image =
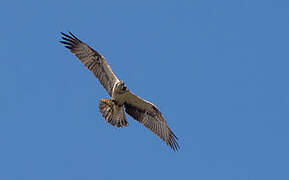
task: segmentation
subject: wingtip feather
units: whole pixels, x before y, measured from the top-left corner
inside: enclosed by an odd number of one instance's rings
[[[69,31],[68,32],[74,39],[78,40],[79,39],[75,36],[74,35],[74,34]]]

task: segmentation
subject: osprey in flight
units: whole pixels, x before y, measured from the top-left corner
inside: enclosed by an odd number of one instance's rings
[[[64,46],[69,49],[73,54],[77,56],[82,63],[91,71],[92,71],[102,85],[106,90],[109,95],[110,95],[111,99],[101,99],[99,103],[99,110],[105,120],[109,123],[114,126],[120,127],[124,127],[128,125],[128,123],[126,119],[125,112],[149,129],[158,136],[164,141],[174,150],[178,150],[179,146],[177,142],[177,138],[171,130],[168,125],[161,113],[155,105],[135,95],[129,91],[124,82],[119,80],[113,72],[106,60],[103,56],[69,32],[69,35],[62,33],[63,37],[61,38],[65,41],[59,41],[67,46]]]

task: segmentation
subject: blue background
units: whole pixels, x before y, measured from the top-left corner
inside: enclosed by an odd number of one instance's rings
[[[228,0],[156,1],[152,0],[140,1],[30,1],[11,1],[1,2],[0,13],[1,20],[0,37],[1,58],[0,71],[0,179],[11,180],[116,179],[194,179],[205,180],[218,179],[222,180],[241,179],[256,180],[289,179],[289,71],[289,2],[284,0]],[[61,30],[66,33],[69,29],[82,40],[104,55],[119,78],[125,81],[131,91],[157,105],[163,113],[172,129],[179,138],[180,152],[174,152],[157,137],[137,122],[129,118],[129,127],[121,129],[115,128],[106,123],[97,110],[98,100],[109,97],[96,79],[74,56],[59,43]]]

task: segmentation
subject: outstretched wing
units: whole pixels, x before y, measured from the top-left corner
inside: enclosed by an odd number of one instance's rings
[[[108,64],[104,57],[96,51],[80,40],[76,37],[70,32],[69,31],[70,36],[64,33],[60,33],[64,36],[61,38],[65,41],[59,41],[67,46],[64,46],[67,48],[80,59],[80,60],[88,69],[94,73],[94,74],[98,79],[102,85],[106,90],[111,97],[114,84],[118,81],[119,81]]]
[[[160,112],[155,105],[137,96],[130,92],[129,92],[126,99],[125,108],[126,112],[136,120],[143,124],[143,125],[149,129],[163,140],[175,151],[179,149],[179,144],[178,146],[177,140],[178,140],[174,133],[172,132],[167,123]]]

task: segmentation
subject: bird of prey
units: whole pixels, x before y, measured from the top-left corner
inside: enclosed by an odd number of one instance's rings
[[[62,39],[61,43],[65,44],[66,49],[67,48],[96,76],[111,98],[112,99],[100,99],[98,108],[100,112],[105,120],[112,125],[118,127],[124,127],[128,125],[125,114],[126,113],[149,129],[163,140],[168,145],[175,151],[179,149],[179,146],[177,142],[177,138],[168,125],[161,113],[155,105],[139,97],[134,94],[128,89],[123,81],[119,80],[112,70],[104,57],[85,43],[80,40],[70,32],[68,34],[62,33]]]

